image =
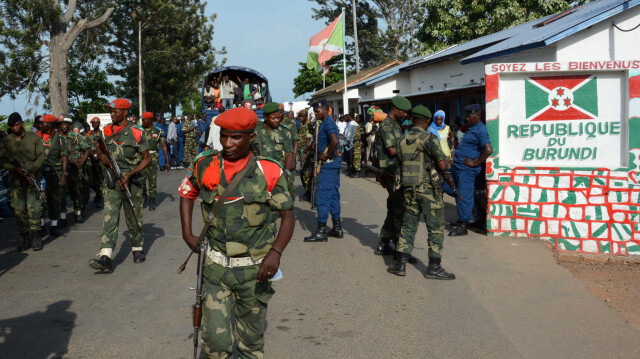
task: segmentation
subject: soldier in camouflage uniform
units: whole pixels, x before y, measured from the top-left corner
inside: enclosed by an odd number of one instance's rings
[[[295,160],[293,144],[291,136],[291,130],[286,126],[280,123],[282,120],[282,115],[279,108],[279,103],[271,102],[266,104],[263,108],[265,119],[263,123],[259,123],[256,129],[256,138],[254,142],[254,146],[258,155],[272,159],[278,162],[284,169],[287,179],[287,183],[291,183],[294,177],[291,173],[295,168]]]
[[[62,198],[62,189],[66,186],[67,182],[68,153],[66,147],[66,143],[64,139],[55,129],[57,122],[56,117],[50,114],[41,116],[41,122],[39,130],[37,134],[41,137],[44,149],[45,160],[42,169],[46,184],[46,194],[50,223],[50,234],[54,236],[59,236],[63,233],[58,222],[61,218]]]
[[[253,130],[256,126],[258,119],[254,111],[244,108],[236,108],[226,111],[215,119],[215,124],[221,127],[220,139],[223,151],[208,150],[201,153],[191,165],[187,175],[179,187],[182,230],[183,239],[193,249],[198,239],[192,232],[192,215],[196,198],[201,202],[203,220],[206,221],[216,201],[225,201],[208,229],[206,240],[207,247],[203,270],[203,307],[202,338],[205,358],[231,358],[234,354],[234,341],[240,358],[264,358],[264,336],[268,303],[274,292],[270,280],[279,270],[281,256],[292,236],[294,224],[293,201],[289,195],[286,179],[279,164],[273,160],[259,157],[253,163],[250,146],[255,137]],[[220,199],[233,178],[246,167],[246,172],[234,190]],[[281,222],[277,235],[273,230],[274,212],[280,212]]]
[[[350,177],[355,178],[359,177],[360,175],[362,160],[363,143],[364,125],[361,117],[356,115],[355,120],[358,124],[358,126],[353,137],[353,150],[352,167],[353,171]]]
[[[431,116],[430,110],[423,106],[415,106],[412,111],[413,127],[400,143],[398,147],[398,154],[401,164],[400,176],[405,202],[405,208],[400,238],[396,247],[395,263],[387,268],[388,272],[401,276],[405,276],[408,257],[413,250],[420,214],[424,214],[428,231],[428,248],[429,264],[426,274],[426,278],[450,280],[455,279],[455,275],[447,272],[440,266],[441,261],[444,236],[444,205],[438,171],[445,171],[448,167],[448,161],[441,148],[439,140],[434,134],[426,132]]]
[[[291,112],[280,122],[289,129],[292,141],[293,153],[294,161],[293,168],[289,171],[295,171],[295,156],[298,152],[298,148],[300,139],[296,126],[294,118],[290,116],[293,113]],[[288,175],[288,186],[290,193],[291,198],[295,200],[295,183],[294,185],[295,175]],[[280,116],[284,115],[283,108],[280,111]]]
[[[97,116],[90,120],[92,128],[93,129],[86,133],[88,141],[91,147],[91,159],[90,163],[91,167],[90,169],[91,173],[91,183],[90,187],[95,191],[94,204],[96,208],[103,208],[104,174],[104,169],[98,157],[97,150],[97,140],[100,135],[101,137],[100,120]]]
[[[88,262],[92,268],[106,272],[113,272],[113,267],[111,259],[117,238],[121,207],[124,207],[125,218],[128,228],[134,263],[141,263],[145,261],[146,257],[143,247],[142,193],[143,171],[151,162],[148,143],[143,135],[143,129],[128,122],[126,117],[131,106],[128,100],[120,98],[109,103],[110,112],[112,123],[104,128],[104,134],[106,147],[113,156],[124,177],[123,184],[117,182],[112,190],[107,187],[105,191],[105,203],[103,228],[100,252]],[[122,187],[124,183],[128,184],[132,197],[134,208],[128,203],[126,194]],[[110,167],[107,156],[98,148],[101,161],[106,167]]]
[[[78,123],[73,124],[74,130],[71,130],[73,121],[69,118],[64,118],[60,125],[60,133],[65,139],[69,163],[71,170],[68,176],[68,188],[70,196],[72,200],[76,223],[84,223],[86,219],[84,214],[85,196],[89,196],[84,186],[89,184],[88,176],[85,171],[85,164],[89,156],[91,147],[80,133],[79,129],[82,125]]]
[[[301,167],[300,172],[300,176],[302,185],[305,190],[304,199],[310,202],[311,188],[311,177],[312,177],[314,153],[311,144],[314,140],[315,132],[315,128],[308,119],[308,111],[305,109],[298,112],[298,118],[300,123],[298,132],[300,140],[299,149],[299,158]],[[306,154],[306,159],[304,158]]]
[[[387,205],[387,214],[382,228],[380,234],[381,239],[374,252],[376,255],[389,254],[393,254],[393,247],[391,247],[390,242],[397,244],[402,224],[402,218],[404,211],[404,197],[402,191],[395,190],[395,174],[398,167],[398,162],[397,149],[402,137],[402,132],[399,124],[407,115],[411,108],[410,102],[405,98],[401,96],[395,96],[392,100],[392,104],[391,109],[387,117],[380,123],[375,142],[378,166],[388,174],[377,179],[388,192]]]
[[[0,167],[9,171],[10,185],[11,206],[14,210],[19,231],[22,237],[22,241],[19,250],[24,251],[31,248],[35,251],[42,250],[41,234],[42,200],[37,193],[37,189],[29,184],[24,170],[15,162],[16,158],[20,159],[26,168],[38,181],[41,177],[41,168],[44,162],[44,150],[40,138],[34,133],[24,131],[22,117],[17,113],[13,113],[8,117],[9,133],[0,143]]]
[[[183,123],[182,130],[185,139],[184,146],[184,152],[183,163],[190,163],[194,160],[198,153],[197,148],[196,128],[193,124],[193,115],[189,115]]]
[[[168,152],[165,143],[165,137],[164,132],[153,125],[154,117],[153,113],[149,112],[142,113],[142,122],[144,130],[144,135],[149,145],[149,151],[151,158],[151,164],[143,172],[145,175],[145,179],[143,182],[143,194],[147,194],[146,184],[148,180],[149,186],[149,210],[155,210],[155,202],[157,194],[157,179],[159,159],[159,151],[162,150],[166,158],[168,158]],[[166,161],[165,166],[167,173],[171,168],[170,164]]]

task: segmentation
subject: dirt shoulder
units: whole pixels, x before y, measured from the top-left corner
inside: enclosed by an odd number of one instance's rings
[[[620,260],[604,263],[596,263],[592,262],[587,259],[575,262],[568,262],[561,257],[559,257],[559,264],[566,268],[572,273],[574,277],[586,283],[588,289],[602,300],[606,302],[609,307],[618,312],[624,318],[635,328],[640,330],[640,307],[638,304],[638,298],[640,298],[640,264],[635,261],[628,261]]]

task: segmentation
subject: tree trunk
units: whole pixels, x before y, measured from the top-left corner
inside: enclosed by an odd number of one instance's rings
[[[68,87],[68,52],[64,47],[64,30],[60,32],[58,23],[55,30],[51,32],[50,49],[50,60],[49,83],[50,101],[52,114],[56,116],[63,114],[69,114]]]

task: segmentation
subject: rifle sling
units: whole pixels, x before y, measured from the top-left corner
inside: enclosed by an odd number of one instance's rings
[[[256,160],[255,156],[251,155],[246,165],[240,172],[235,175],[229,185],[222,194],[217,202],[214,204],[206,222],[198,238],[198,240],[194,247],[199,247],[201,243],[203,243],[209,228],[213,222],[218,212],[224,204],[225,200],[232,192],[235,189],[250,167],[252,167]]]

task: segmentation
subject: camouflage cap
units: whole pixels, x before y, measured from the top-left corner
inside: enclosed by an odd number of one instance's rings
[[[307,116],[308,114],[308,113],[307,109],[303,109],[303,110],[298,111],[297,115],[300,116]]]
[[[411,104],[409,100],[402,96],[399,96],[399,95],[392,98],[391,101],[394,107],[398,108],[399,110],[406,111],[410,111],[411,109]]]
[[[417,106],[412,109],[412,117],[423,117],[429,119],[433,116],[432,115],[430,111],[424,106],[419,105],[421,106]]]

